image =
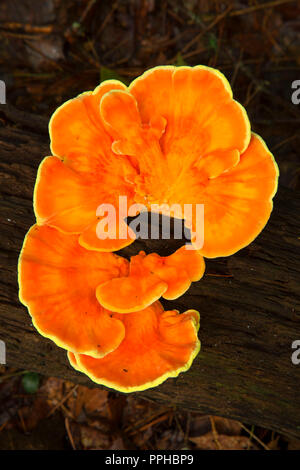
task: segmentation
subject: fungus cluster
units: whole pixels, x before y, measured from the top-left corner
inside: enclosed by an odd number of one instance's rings
[[[165,66],[151,69],[138,78],[128,87],[115,80],[105,81],[92,92],[86,92],[64,103],[52,116],[49,126],[52,156],[47,157],[40,163],[34,193],[34,207],[36,222],[26,235],[19,260],[20,300],[28,309],[37,330],[67,351],[70,364],[96,382],[126,392],[141,390],[155,386],[189,368],[200,348],[198,336],[199,314],[193,309],[180,314],[175,310],[165,312],[158,298],[176,299],[188,289],[191,283],[200,280],[204,273],[204,259],[230,255],[252,242],[266,224],[272,209],[272,199],[277,189],[278,171],[274,158],[261,138],[251,132],[248,117],[243,107],[233,99],[230,85],[219,71],[204,66],[190,67]],[[156,203],[163,214],[162,205],[181,208],[186,204],[204,204],[204,243],[200,248],[192,236],[193,251],[183,247],[167,257],[141,252],[129,261],[114,252],[134,242],[134,234],[119,214],[118,201],[119,196],[127,197],[127,204],[142,204],[150,210]],[[97,233],[99,218],[97,209],[102,203],[115,206],[117,215],[113,227],[114,237],[100,238]],[[182,216],[183,211],[171,215],[182,217],[186,226],[195,232],[194,219]]]

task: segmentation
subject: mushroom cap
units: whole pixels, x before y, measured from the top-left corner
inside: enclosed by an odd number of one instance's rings
[[[183,167],[191,158],[209,156],[216,151],[225,151],[235,149],[242,153],[247,147],[250,139],[250,124],[245,109],[236,101],[232,97],[232,91],[229,83],[224,75],[217,70],[206,66],[184,67],[161,66],[150,69],[131,83],[128,90],[136,100],[142,123],[149,123],[154,115],[162,116],[167,122],[167,126],[160,143],[166,158],[172,162],[172,167],[176,170]]]
[[[119,319],[111,317],[112,313],[100,306],[95,294],[97,285],[119,275],[123,276],[128,271],[128,261],[112,253],[100,253],[87,250],[80,246],[76,235],[66,235],[51,227],[34,225],[26,235],[20,255],[18,269],[19,291],[20,301],[27,307],[32,319],[33,324],[42,335],[53,340],[57,345],[71,351],[88,354],[94,357],[102,357],[118,347],[125,335],[124,325]]]
[[[251,134],[249,120],[243,107],[233,99],[229,83],[219,71],[205,66],[187,67],[162,66],[151,69],[138,78],[128,87],[114,80],[105,82],[91,92],[84,93],[62,105],[52,116],[49,127],[53,157],[46,158],[41,164],[34,193],[34,206],[38,224],[47,224],[67,233],[79,233],[79,243],[90,250],[115,251],[133,243],[134,233],[128,228],[125,238],[118,238],[121,228],[117,216],[114,228],[116,238],[100,239],[95,232],[99,221],[96,216],[97,207],[103,203],[112,203],[118,216],[118,196],[127,196],[128,204],[141,203],[151,210],[152,204],[178,206],[181,210],[172,212],[173,216],[184,218],[188,227],[194,224],[183,212],[185,205],[204,204],[204,243],[202,247],[193,242],[204,257],[229,256],[252,241],[264,227],[271,213],[273,197],[277,189],[278,171],[274,158],[260,138]]]
[[[205,268],[204,258],[195,250],[189,250],[184,245],[171,255],[166,257],[162,257],[155,253],[147,255],[143,252],[131,258],[129,271],[126,277],[121,277],[107,281],[97,287],[96,295],[98,300],[102,306],[110,310],[120,313],[125,313],[134,312],[145,308],[157,300],[162,296],[169,300],[176,299],[189,289],[191,282],[197,281],[203,276]]]
[[[99,221],[96,215],[97,209],[101,204],[106,203],[112,204],[117,207],[119,193],[127,197],[129,205],[133,197],[133,184],[131,180],[135,177],[136,171],[129,158],[112,153],[112,139],[106,131],[101,120],[99,109],[99,104],[102,96],[112,89],[122,90],[127,88],[122,83],[114,80],[110,80],[100,85],[92,92],[86,92],[66,102],[55,111],[49,123],[52,156],[43,160],[39,168],[34,193],[34,209],[38,225],[45,224],[56,228],[66,233],[75,233],[80,235],[79,243],[88,248],[101,251],[116,251],[128,245],[134,241],[134,233],[129,230],[126,238],[106,239],[99,239],[96,235],[96,227]],[[116,222],[117,233],[119,229],[117,217]]]
[[[127,90],[113,90],[102,97],[100,104],[100,112],[106,128],[114,140],[113,149],[117,154],[130,155],[139,171],[134,198],[137,202],[144,202],[150,209],[153,203],[184,206],[184,204],[204,204],[204,243],[202,247],[197,247],[203,256],[212,258],[231,255],[251,242],[260,232],[269,218],[272,208],[272,199],[277,190],[278,170],[274,158],[260,137],[251,133],[248,117],[243,107],[233,99],[230,85],[221,73],[208,67],[162,67],[149,70],[131,84]],[[194,223],[184,217],[188,226]]]
[[[125,315],[115,314],[114,317],[121,319],[125,328],[125,338],[115,351],[100,359],[96,359],[86,355],[68,353],[68,357],[71,364],[76,369],[86,374],[95,382],[126,393],[143,390],[159,385],[169,377],[176,377],[179,373],[188,370],[200,348],[200,343],[197,336],[199,325],[199,313],[193,310],[180,314],[176,311],[164,311],[160,303],[156,302],[142,311]]]
[[[204,229],[204,246],[200,251],[204,257],[212,258],[231,255],[250,244],[264,228],[271,214],[273,207],[273,198],[277,191],[279,171],[273,155],[269,150],[261,137],[252,132],[250,144],[242,155],[241,153],[239,164],[224,173],[217,178],[211,180],[203,192],[202,197],[205,212]]]

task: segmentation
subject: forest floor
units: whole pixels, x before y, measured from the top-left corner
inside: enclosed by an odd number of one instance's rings
[[[115,392],[79,385],[54,377],[46,378],[34,373],[1,367],[0,372],[0,449],[13,450],[31,449],[36,450],[99,449],[128,450],[187,450],[191,449],[214,450],[291,450],[300,449],[300,441],[287,438],[275,432],[258,427],[246,425],[237,421],[219,417],[199,414],[159,405],[139,398],[137,394],[127,396]]]

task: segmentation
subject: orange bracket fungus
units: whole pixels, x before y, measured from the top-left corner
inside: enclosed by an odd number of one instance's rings
[[[127,237],[120,239],[117,235],[115,238],[99,239],[96,234],[96,228],[99,221],[97,215],[97,209],[100,204],[107,203],[117,207],[118,195],[126,196],[129,204],[133,202],[134,190],[133,180],[136,175],[136,170],[128,157],[118,156],[111,151],[112,139],[105,130],[99,114],[99,106],[102,96],[112,89],[124,89],[122,82],[108,81],[100,85],[92,92],[88,92],[68,101],[55,111],[49,123],[52,156],[44,158],[39,168],[34,193],[34,209],[38,225],[46,224],[66,233],[79,234],[79,244],[89,249],[104,251],[116,251],[134,241],[134,233],[127,233]],[[116,229],[118,235],[119,225]]]
[[[51,227],[34,225],[29,231],[25,238],[19,261],[19,269],[20,301],[27,306],[34,325],[41,334],[51,339],[59,346],[71,351],[88,354],[94,357],[101,357],[118,347],[124,338],[125,333],[123,324],[112,317],[110,312],[104,309],[97,301],[95,294],[96,288],[100,283],[124,274],[128,271],[128,264],[127,260],[112,253],[96,253],[85,249],[78,244],[78,236],[64,234]]]
[[[85,373],[95,382],[125,392],[143,390],[160,384],[169,377],[176,377],[179,373],[188,369],[200,348],[200,343],[197,336],[199,325],[199,314],[194,310],[190,310],[180,315],[177,311],[164,311],[159,302],[155,302],[144,310],[123,315],[115,313],[114,317],[119,319],[123,322],[125,329],[125,338],[115,351],[99,360],[87,355],[68,353],[69,362],[78,370]]]
[[[34,207],[36,222],[25,238],[19,261],[20,300],[26,305],[39,332],[67,350],[70,364],[96,382],[124,392],[142,390],[155,386],[189,368],[200,348],[198,337],[199,315],[194,309],[181,314],[174,310],[165,312],[158,298],[176,299],[188,289],[191,283],[200,280],[204,273],[204,259],[231,255],[252,242],[265,226],[272,210],[272,199],[277,190],[278,170],[275,160],[261,137],[251,132],[250,125],[245,109],[233,99],[229,83],[219,71],[205,66],[187,67],[161,66],[149,70],[132,82],[129,87],[116,80],[105,81],[92,92],[86,92],[60,106],[52,116],[49,126],[52,155],[44,159],[39,167],[34,193]],[[120,200],[126,200],[126,207],[143,207],[150,211],[182,219],[191,232],[191,245],[182,247],[168,257],[141,252],[129,261],[114,253],[134,242],[135,233],[125,221],[127,214],[120,205]],[[204,208],[202,224],[203,243],[197,239],[198,227],[194,209],[200,205]],[[106,224],[108,229],[104,233],[98,229]],[[192,206],[193,211],[185,212],[186,205]],[[113,208],[107,221],[104,215]]]
[[[183,246],[173,254],[167,257],[161,257],[155,253],[146,255],[144,251],[131,258],[129,270],[127,276],[117,278],[109,280],[98,286],[96,294],[100,304],[107,308],[120,313],[128,313],[143,309],[150,305],[162,296],[166,299],[170,300],[178,298],[181,295],[190,287],[191,282],[199,280],[204,275],[205,264],[202,256],[195,250],[189,251]]]
[[[51,339],[59,346],[68,350],[68,356],[71,362],[95,381],[125,392],[135,391],[154,386],[173,376],[189,368],[200,347],[197,334],[199,326],[199,313],[193,310],[180,314],[176,311],[164,311],[160,303],[156,302],[142,310],[124,315],[107,310],[100,305],[96,298],[96,286],[104,281],[125,274],[128,269],[128,261],[112,253],[97,253],[87,250],[79,245],[77,236],[64,234],[51,227],[34,225],[29,231],[25,239],[19,262],[20,299],[28,308],[35,326],[41,334]]]

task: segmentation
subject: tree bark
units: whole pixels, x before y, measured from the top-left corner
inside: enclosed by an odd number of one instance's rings
[[[158,387],[138,394],[142,397],[185,409],[224,416],[259,425],[293,436],[300,437],[300,365],[294,365],[291,360],[293,342],[300,339],[300,316],[299,312],[300,284],[300,257],[299,248],[300,226],[300,193],[280,187],[274,202],[274,209],[269,222],[264,230],[252,244],[231,257],[206,261],[207,268],[203,280],[193,284],[187,293],[175,301],[162,303],[167,307],[175,308],[181,311],[191,308],[199,310],[201,317],[200,336],[202,347],[190,370],[175,379],[170,379]],[[0,339],[6,343],[7,365],[60,377],[83,384],[93,385],[87,377],[78,373],[69,366],[65,351],[37,333],[26,310],[18,301],[17,270],[17,261],[25,233],[34,222],[32,197],[37,168],[43,157],[49,153],[49,141],[44,119],[18,112],[1,105],[0,110],[0,160],[1,200],[0,217],[1,223],[0,246]],[[155,250],[163,255],[170,246],[165,242],[137,241],[124,254],[131,254],[133,250],[144,249],[148,252]]]

